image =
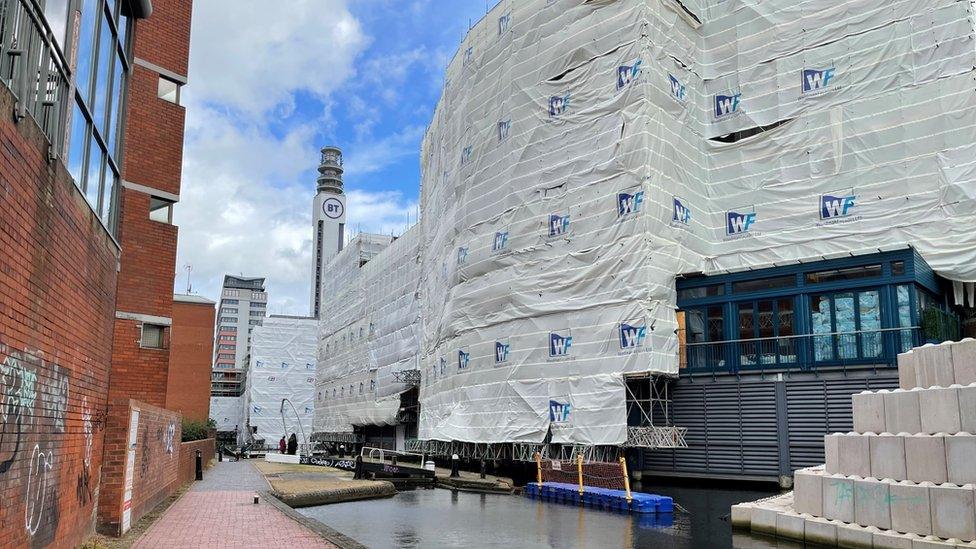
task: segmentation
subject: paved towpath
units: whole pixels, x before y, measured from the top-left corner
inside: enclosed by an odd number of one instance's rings
[[[257,505],[253,504],[253,495],[269,489],[269,485],[248,461],[232,462],[224,461],[205,472],[204,480],[198,482],[165,512],[163,516],[135,542],[134,548],[234,547],[289,548],[302,547],[319,548],[332,548],[337,546],[331,544],[263,499]]]

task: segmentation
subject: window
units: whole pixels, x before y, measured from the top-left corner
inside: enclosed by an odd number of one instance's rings
[[[235,299],[226,299],[222,302],[226,305],[237,305],[239,304],[239,300]]]
[[[164,337],[165,327],[163,326],[144,323],[142,326],[140,345],[142,348],[159,349],[164,349]]]
[[[265,311],[261,310],[253,310],[249,312],[250,317],[251,316],[265,316]]]
[[[221,317],[220,320],[221,323],[236,323],[237,319],[229,317]]]
[[[239,290],[235,289],[225,289],[222,294],[226,297],[238,297],[239,295]]]
[[[221,335],[219,339],[222,341],[236,341],[236,336],[226,335]]]
[[[258,320],[250,320],[249,323],[251,326],[260,325],[262,321]]]
[[[174,104],[179,105],[180,103],[180,96],[181,84],[163,76],[159,76],[157,96],[159,98]]]
[[[266,302],[252,302],[250,307],[257,308],[264,308],[268,305],[267,304]]]
[[[237,327],[235,326],[221,326],[220,329],[221,331],[232,332],[237,332]]]
[[[221,309],[221,314],[234,314],[234,315],[238,314],[238,309],[234,308],[225,308]]]
[[[370,392],[374,392],[376,383],[375,380],[370,380]]]
[[[817,361],[850,360],[876,358],[880,356],[882,351],[881,334],[881,315],[880,292],[876,289],[862,291],[848,291],[831,294],[815,294],[810,297],[811,323],[813,334],[823,334],[813,338],[814,358]]]
[[[891,264],[892,274],[894,276],[900,276],[905,274],[905,261],[896,261]]]
[[[739,345],[739,364],[744,367],[761,365],[792,364],[797,362],[796,339],[792,338],[795,334],[794,298],[776,299],[751,301],[737,304],[738,320],[738,338],[744,340]]]
[[[678,299],[680,300],[704,298],[724,295],[725,291],[725,287],[724,284],[718,284],[686,289],[678,291]]]
[[[219,346],[219,350],[235,350],[237,346],[233,345],[230,345],[222,344],[220,345]]]
[[[221,354],[217,356],[219,360],[228,360],[233,361],[234,359],[234,355],[228,354]]]
[[[362,382],[360,382],[359,389],[359,393],[361,396],[364,392],[364,383]]]
[[[173,208],[174,202],[164,199],[156,197],[150,197],[150,211],[149,216],[151,220],[172,225],[173,217]]]
[[[739,281],[733,283],[732,291],[735,293],[740,293],[771,290],[792,287],[796,285],[796,278],[792,275]]]
[[[853,280],[867,278],[876,278],[882,276],[882,266],[879,264],[873,265],[816,272],[806,274],[806,283],[812,284]]]
[[[267,299],[267,294],[263,292],[253,292],[252,295],[252,300],[257,301],[266,301]]]

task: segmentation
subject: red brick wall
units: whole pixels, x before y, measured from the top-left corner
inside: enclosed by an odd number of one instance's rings
[[[180,450],[180,456],[179,475],[177,487],[195,480],[196,466],[196,450],[200,449],[202,456],[202,464],[205,471],[208,464],[216,457],[215,446],[215,439],[210,438],[202,440],[182,443]]]
[[[166,399],[166,408],[181,412],[185,418],[206,421],[209,417],[209,405],[211,390],[211,369],[213,353],[215,314],[215,305],[211,304],[174,301],[172,335]]]
[[[141,29],[142,35],[135,44],[134,51],[135,56],[183,76],[187,75],[192,1],[188,0],[152,0],[153,12],[150,19],[152,25]]]
[[[0,415],[0,547],[73,547],[83,541],[92,530],[97,495],[111,347],[118,249],[80,194],[60,160],[49,163],[47,141],[31,117],[13,123],[14,99],[5,86],[0,87],[0,133]]]
[[[172,494],[179,486],[181,419],[177,413],[133,400],[122,400],[111,403],[106,440],[106,457],[102,471],[102,491],[99,498],[99,530],[114,535],[121,533],[121,524],[125,506],[125,478],[127,466],[131,468],[131,511],[130,526]],[[130,420],[134,410],[138,410],[135,445],[129,438]],[[111,460],[107,455],[111,450]]]

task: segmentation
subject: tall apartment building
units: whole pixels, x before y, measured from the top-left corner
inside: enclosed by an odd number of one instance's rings
[[[242,394],[248,366],[251,333],[254,327],[262,325],[266,315],[267,297],[264,278],[251,278],[226,275],[223,283],[220,302],[217,313],[215,346],[212,377],[212,397],[238,397]]]
[[[321,149],[321,160],[318,170],[320,175],[317,179],[317,193],[313,202],[313,260],[311,272],[310,313],[312,317],[318,318],[322,307],[322,277],[329,263],[344,248],[345,230],[345,198],[343,188],[343,171],[342,152],[338,147],[328,146]]]

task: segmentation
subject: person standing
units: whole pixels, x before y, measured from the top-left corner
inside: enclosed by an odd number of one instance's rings
[[[284,435],[280,438],[279,445],[279,450],[280,454],[284,455],[286,452],[286,440]]]
[[[288,440],[287,447],[287,451],[288,455],[295,455],[297,451],[298,444],[296,434],[292,433]]]

